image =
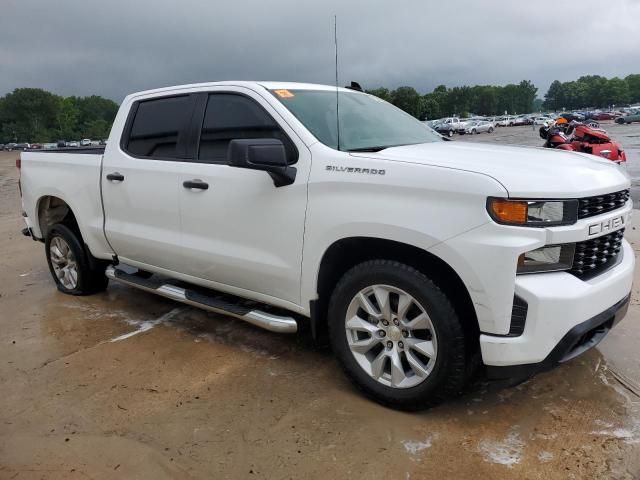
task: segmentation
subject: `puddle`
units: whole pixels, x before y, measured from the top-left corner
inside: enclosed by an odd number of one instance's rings
[[[110,342],[115,342],[125,340],[139,334],[150,330],[158,325],[169,323],[176,316],[184,311],[184,308],[175,308],[155,320],[145,321],[125,320],[128,324],[139,327],[135,330],[111,339]]]
[[[479,445],[478,449],[483,456],[484,460],[490,463],[500,464],[505,466],[512,467],[521,461],[525,444],[521,437],[519,432],[517,431],[518,427],[513,427],[508,435],[502,440],[498,441],[482,440]]]
[[[402,443],[407,453],[412,455],[416,455],[423,451],[428,449],[432,447],[433,441],[437,438],[438,434],[434,434],[427,437],[422,441],[403,441]]]

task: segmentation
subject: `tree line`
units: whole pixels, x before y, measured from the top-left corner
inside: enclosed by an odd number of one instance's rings
[[[405,86],[392,90],[385,88],[377,88],[366,91],[393,104],[421,120],[438,118],[455,115],[465,116],[469,113],[484,115],[520,114],[532,112],[535,108],[540,106],[541,102],[536,100],[537,89],[531,81],[524,80],[517,84],[510,84],[503,86],[479,85],[448,88],[444,85],[437,86],[431,93],[421,95],[413,87]]]
[[[558,111],[564,109],[601,108],[608,108],[616,105],[621,106],[640,102],[640,74],[631,74],[623,79],[616,77],[609,79],[596,75],[581,76],[577,81],[561,82],[555,79],[545,96],[544,107],[551,110]]]
[[[96,95],[85,97],[63,97],[38,88],[19,88],[0,98],[0,143],[17,142],[17,143],[28,142],[34,143],[55,142],[59,140],[77,140],[83,138],[106,139],[118,109],[118,104],[111,100]]]
[[[422,120],[454,115],[465,116],[469,113],[491,116],[505,114],[524,114],[544,109],[556,111],[589,108],[606,108],[640,102],[640,74],[631,74],[623,79],[616,77],[608,79],[597,75],[583,76],[574,81],[562,82],[554,80],[546,94],[544,102],[536,97],[538,89],[530,80],[523,80],[518,84],[510,84],[502,86],[480,85],[448,88],[444,85],[437,86],[431,93],[421,94],[413,87],[403,86],[396,89],[378,88],[367,91],[391,103],[417,118]],[[119,105],[111,100],[96,95],[85,97],[63,97],[38,88],[19,88],[0,98],[0,143],[15,142],[51,142],[84,138],[103,139],[107,137]]]
[[[640,74],[631,74],[623,79],[616,77],[609,79],[596,75],[583,76],[575,81],[566,82],[554,81],[545,95],[545,100],[537,98],[538,89],[530,80],[524,80],[517,84],[510,84],[503,86],[479,85],[448,88],[444,85],[437,86],[431,93],[421,94],[412,87],[404,86],[391,90],[384,88],[377,88],[366,91],[393,104],[421,120],[438,118],[456,115],[465,116],[469,113],[488,116],[508,114],[512,115],[531,113],[543,109],[555,111],[594,108],[608,108],[614,105],[621,106],[640,102]]]

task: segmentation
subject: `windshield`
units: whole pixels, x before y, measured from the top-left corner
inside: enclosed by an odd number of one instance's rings
[[[273,95],[321,142],[329,147],[343,151],[377,151],[394,146],[440,141],[443,139],[426,125],[394,106],[374,96],[356,92],[339,91],[339,149],[338,144],[336,109],[336,91],[322,90],[272,90]]]

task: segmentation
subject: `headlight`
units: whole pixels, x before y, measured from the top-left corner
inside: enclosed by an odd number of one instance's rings
[[[542,227],[574,224],[577,220],[578,208],[578,200],[514,200],[490,197],[487,201],[487,209],[489,214],[497,223],[509,225],[514,225],[534,227]]]
[[[545,246],[522,254],[518,259],[517,274],[558,271],[568,270],[572,268],[575,251],[575,243],[569,243],[571,244],[553,245]]]

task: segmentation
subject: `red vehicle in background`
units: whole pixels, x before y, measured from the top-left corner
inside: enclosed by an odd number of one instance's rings
[[[545,141],[544,147],[581,152],[590,154],[602,157],[617,163],[626,162],[626,156],[622,147],[619,143],[612,140],[606,132],[602,129],[576,122],[569,123],[557,123],[548,127],[541,127],[540,131],[540,135]]]
[[[601,113],[597,113],[590,116],[591,119],[600,121],[607,120],[614,120],[614,116],[610,113],[602,112]]]

